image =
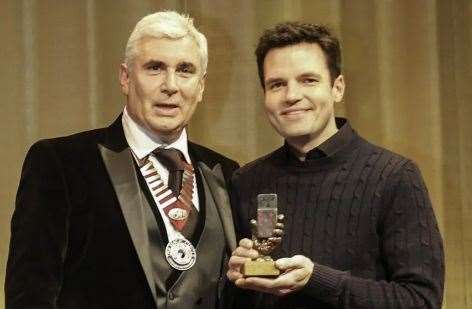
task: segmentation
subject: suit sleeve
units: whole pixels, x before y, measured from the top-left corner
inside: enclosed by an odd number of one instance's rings
[[[258,300],[261,296],[261,294],[257,292],[250,290],[242,289],[235,286],[233,282],[227,280],[227,284],[226,288],[227,298],[231,300],[231,305],[226,308],[236,309],[243,308],[255,308]],[[235,226],[236,238],[238,243],[243,238],[248,236],[243,233],[241,214],[241,209],[238,208],[241,207],[239,189],[239,174],[237,170],[231,178],[230,191],[231,192],[230,197],[232,209],[232,213],[234,221]]]
[[[230,201],[233,219],[234,225],[235,227],[236,239],[238,243],[241,238],[241,232],[240,221],[241,221],[240,217],[240,213],[237,208],[238,208],[240,204],[238,188],[236,184],[237,182],[237,172],[235,172],[232,176],[230,181],[229,188]]]
[[[444,282],[444,257],[442,241],[427,191],[419,170],[414,163],[408,161],[395,176],[384,193],[383,200],[385,211],[382,220],[379,224],[380,242],[385,267],[387,271],[387,280],[371,280],[353,276],[346,272],[339,271],[326,266],[315,264],[313,274],[303,292],[317,299],[330,304],[337,308],[441,308]]]
[[[57,308],[57,299],[60,292],[63,275],[63,266],[66,254],[69,204],[67,197],[67,189],[64,182],[63,172],[51,146],[45,142],[39,142],[32,146],[27,155],[24,163],[16,199],[16,203],[11,225],[11,239],[6,273],[5,286],[6,308],[11,309],[53,309]]]

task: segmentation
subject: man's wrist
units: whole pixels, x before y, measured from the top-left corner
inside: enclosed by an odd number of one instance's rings
[[[334,269],[327,266],[315,263],[313,265],[313,270],[309,279],[302,291],[306,294],[321,300],[325,300],[330,299],[338,296],[341,290],[341,286],[344,281],[349,274],[346,272]]]

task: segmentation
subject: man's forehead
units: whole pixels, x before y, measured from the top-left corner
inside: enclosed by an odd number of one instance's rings
[[[200,55],[198,46],[196,42],[191,36],[186,36],[178,39],[162,37],[164,38],[159,38],[147,36],[143,38],[138,42],[137,47],[137,56],[153,57],[155,55],[160,55],[168,57],[181,58],[185,58],[189,60],[200,60]]]
[[[288,56],[296,57],[302,54],[306,57],[313,57],[315,58],[322,57],[322,59],[326,59],[324,53],[322,49],[318,43],[306,42],[300,42],[300,43],[279,47],[275,47],[270,49],[267,53],[264,60],[266,61],[269,58],[274,58],[274,56],[278,56],[278,58],[285,58]]]
[[[322,67],[327,69],[327,59],[320,46],[316,43],[303,43],[274,48],[268,51],[264,60],[264,70],[267,74],[269,70],[273,72],[281,70],[283,71],[288,69],[292,71],[296,67],[309,67],[316,63]]]

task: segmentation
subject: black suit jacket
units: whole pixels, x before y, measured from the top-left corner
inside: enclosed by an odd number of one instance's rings
[[[79,133],[71,136],[39,141],[32,146],[26,157],[21,176],[11,228],[11,238],[5,283],[6,309],[51,308],[156,308],[154,285],[149,262],[146,257],[145,237],[140,219],[135,206],[139,201],[136,194],[139,189],[132,160],[119,117],[110,127]],[[210,186],[212,194],[219,202],[219,213],[221,217],[229,250],[234,249],[235,241],[231,215],[225,189],[226,183],[233,171],[238,167],[237,163],[201,146],[189,142],[189,153]]]

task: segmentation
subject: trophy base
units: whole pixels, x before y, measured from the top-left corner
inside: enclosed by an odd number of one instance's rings
[[[264,277],[275,277],[280,275],[280,270],[275,267],[275,262],[273,261],[259,261],[255,260],[257,261],[246,261],[242,268],[242,274],[246,277],[251,277],[255,276]]]

